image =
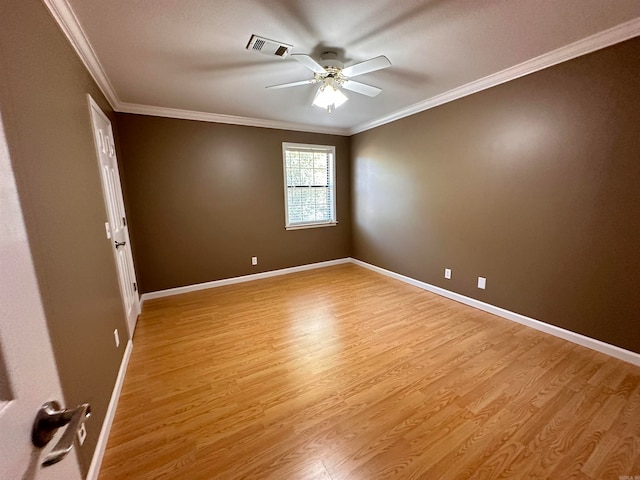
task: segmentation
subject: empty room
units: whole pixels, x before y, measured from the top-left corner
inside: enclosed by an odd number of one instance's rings
[[[0,16],[0,480],[233,480],[514,479],[639,480],[640,467],[640,6],[637,0],[372,0],[174,1],[4,0]]]

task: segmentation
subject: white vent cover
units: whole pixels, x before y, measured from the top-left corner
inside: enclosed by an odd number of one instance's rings
[[[290,52],[293,46],[254,35],[252,35],[246,48],[248,50],[255,51],[272,56],[276,56],[282,58],[286,57]]]

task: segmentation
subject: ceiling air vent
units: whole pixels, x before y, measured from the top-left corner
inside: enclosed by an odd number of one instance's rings
[[[272,56],[275,56],[283,58],[289,54],[293,46],[254,35],[252,35],[247,46],[247,50],[255,51]]]

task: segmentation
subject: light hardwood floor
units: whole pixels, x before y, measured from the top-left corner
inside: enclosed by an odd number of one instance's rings
[[[640,369],[624,362],[435,295],[353,265],[342,265],[145,302],[134,339],[134,347],[99,480],[132,479],[333,479],[460,479],[527,478],[612,480],[640,474]]]

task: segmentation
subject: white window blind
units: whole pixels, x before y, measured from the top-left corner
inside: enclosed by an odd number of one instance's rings
[[[285,200],[286,228],[292,229],[336,224],[335,201],[335,147],[331,146],[283,143],[284,170],[285,184]]]

